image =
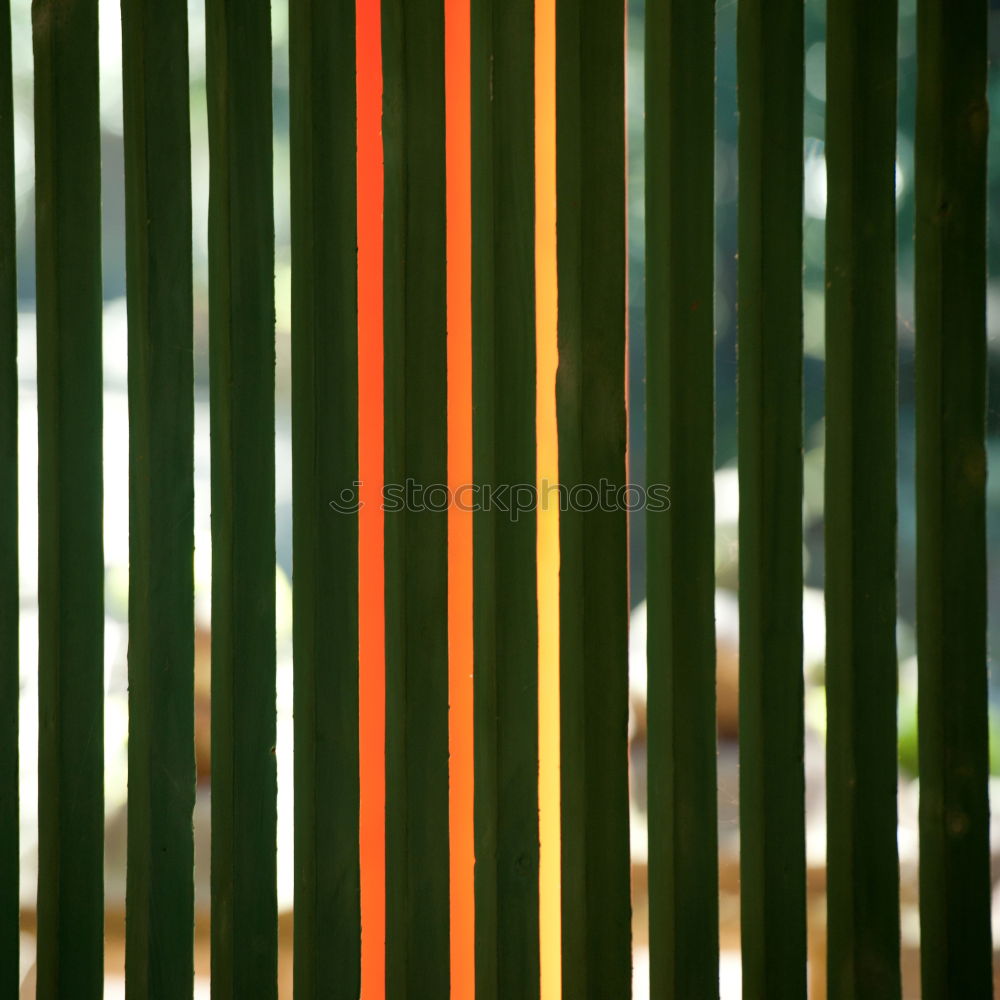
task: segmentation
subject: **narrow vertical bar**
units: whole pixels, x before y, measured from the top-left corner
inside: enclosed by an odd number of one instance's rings
[[[103,980],[103,553],[100,151],[97,0],[35,0],[32,10],[35,69],[35,154],[39,487],[39,840],[37,990],[40,998],[71,997],[75,1000],[101,996]]]
[[[535,363],[533,5],[531,0],[472,0],[473,401],[475,482],[480,502],[488,490],[509,490],[509,509],[481,502],[475,515],[476,848],[477,994],[480,1000],[539,997],[538,816],[538,637],[537,633],[535,475],[536,468]]]
[[[383,136],[385,163],[384,238],[385,469],[387,500],[385,527],[387,715],[387,994],[392,1000],[447,997],[450,974],[449,911],[447,437],[446,185],[443,0],[383,0]]]
[[[274,344],[270,7],[267,0],[231,4],[223,0],[209,0],[206,7],[210,164],[209,231],[209,299],[212,466],[212,968],[214,997],[277,996],[275,623],[274,452]]]
[[[647,476],[650,501],[647,505],[647,609],[650,993],[657,997],[718,996],[718,886],[715,711],[714,557],[714,4],[685,0],[650,0],[646,9],[646,128]],[[663,486],[671,487],[669,505],[663,503]]]
[[[450,973],[451,995],[475,1000],[477,922],[475,904],[475,784],[473,552],[473,508],[468,502],[473,476],[472,221],[470,0],[445,0],[445,17],[447,341],[448,482],[450,499],[448,515],[449,745],[449,809]]]
[[[556,84],[559,367],[557,385],[560,484],[567,492],[567,509],[560,516],[560,618],[562,850],[562,974],[564,997],[629,996],[631,987],[627,729],[627,630],[628,624],[627,517],[618,495],[625,482],[625,283],[624,4],[592,0],[559,0],[556,7]]]
[[[825,552],[827,631],[826,691],[827,695],[828,994],[831,1000],[891,1000],[900,996],[899,878],[897,849],[896,642],[896,331],[895,264],[896,2],[867,4],[860,0],[830,0],[827,7],[827,58],[826,385]]]
[[[361,988],[360,976],[358,550],[358,399],[355,0],[293,0],[290,6],[292,320],[293,548],[294,581],[295,855],[294,983],[296,997],[356,1000]]]
[[[986,325],[986,177],[988,114],[986,100],[988,5],[980,0],[919,0],[917,25],[918,67],[916,130],[916,242],[917,506],[920,817],[920,872],[922,996],[990,997],[992,991],[988,757],[985,483]]]
[[[14,996],[19,986],[19,796],[18,792],[19,602],[17,429],[18,421],[16,231],[15,180],[10,2],[0,3],[0,991]]]
[[[534,111],[535,227],[534,239],[536,351],[536,486],[539,492],[536,528],[538,647],[538,767],[540,1000],[562,1000],[561,893],[561,840],[559,592],[559,472],[556,386],[558,363],[558,299],[556,205],[556,80],[555,0],[534,0]]]
[[[806,996],[806,928],[803,746],[802,585],[802,290],[803,10],[802,0],[746,0],[739,5],[737,31],[739,102],[739,305],[738,436],[740,488],[740,763],[741,914],[744,993],[776,1000]]]
[[[381,0],[356,0],[357,140],[358,424],[359,462],[358,585],[359,607],[359,700],[361,996],[378,1000],[385,999],[386,942],[386,711],[384,519],[382,500],[384,473],[383,290],[383,166],[382,153]]]
[[[129,998],[191,995],[193,980],[194,865],[192,823],[195,784],[193,679],[194,621],[192,554],[194,533],[192,228],[187,9],[185,0],[122,0],[122,15],[129,359],[129,729],[126,984]]]

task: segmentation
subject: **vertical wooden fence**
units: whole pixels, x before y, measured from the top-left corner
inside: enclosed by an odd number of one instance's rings
[[[290,0],[294,499],[295,997],[363,1000],[625,1000],[630,994],[624,6],[606,0]],[[896,849],[896,3],[828,0],[826,342],[828,993],[832,999],[901,996],[899,870]],[[985,0],[919,0],[916,191],[920,869],[923,995],[927,1000],[991,996],[985,526],[986,36]],[[714,517],[714,4],[702,0],[646,0],[646,287],[649,484],[670,484],[671,509],[647,513],[650,985],[656,1000],[694,1000],[718,995],[719,932],[715,773]],[[129,710],[126,986],[129,998],[192,996],[194,893],[193,289],[187,9],[185,0],[122,0],[130,444]],[[37,986],[39,998],[99,998],[103,994],[103,747],[102,350],[98,0],[33,0],[39,450],[39,865]],[[220,998],[277,997],[275,712],[274,266],[270,8],[267,0],[207,0],[212,505],[212,994]],[[802,0],[739,0],[739,472],[740,474],[742,988],[748,1000],[806,998],[802,637]],[[18,991],[18,507],[15,229],[10,1],[0,8],[0,993]]]

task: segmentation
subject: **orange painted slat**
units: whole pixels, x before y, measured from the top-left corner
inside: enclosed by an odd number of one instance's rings
[[[539,506],[537,517],[538,683],[539,715],[539,911],[541,1000],[562,1000],[561,951],[561,855],[559,609],[559,502],[555,488],[558,483],[558,440],[555,385],[558,362],[557,323],[556,174],[555,41],[555,0],[537,0],[535,11],[536,316],[536,401],[537,467]]]
[[[359,601],[360,823],[362,995],[366,1000],[385,1000],[386,885],[385,796],[385,633],[383,516],[381,502],[384,473],[382,215],[383,203],[381,16],[380,0],[358,0],[356,41],[358,130],[357,134],[358,178],[359,476],[362,507],[359,516]]]
[[[448,517],[449,573],[448,609],[449,627],[449,727],[450,951],[451,997],[470,1000],[475,996],[474,792],[473,665],[473,513],[452,502]],[[471,196],[470,33],[470,0],[446,0],[445,12],[447,260],[448,476],[452,498],[461,486],[473,483],[472,434]]]

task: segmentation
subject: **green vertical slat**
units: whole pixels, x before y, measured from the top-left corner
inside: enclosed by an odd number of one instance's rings
[[[18,801],[19,603],[17,425],[18,421],[16,232],[14,144],[10,12],[9,0],[0,4],[0,513],[0,703],[0,971],[0,992],[15,994],[19,984],[19,808]]]
[[[357,998],[360,990],[359,749],[358,692],[358,517],[346,504],[358,475],[355,0],[292,0],[290,6],[292,278],[292,345],[295,789],[295,995],[302,998]]]
[[[17,424],[18,418],[16,238],[15,177],[10,12],[9,0],[0,4],[0,513],[0,717],[0,993],[15,995],[19,985],[19,797],[18,792],[19,604]]]
[[[916,158],[917,592],[920,801],[920,875],[922,995],[929,1000],[946,997],[990,997],[992,991],[987,680],[987,581],[985,516],[986,292],[986,177],[988,114],[986,99],[988,5],[981,0],[919,0],[917,25],[918,63]]]
[[[899,879],[897,849],[896,647],[895,643],[896,453],[895,151],[897,4],[831,0],[827,7],[827,54],[826,391],[825,544],[827,635],[828,988],[830,1000],[891,1000],[900,996]]]
[[[651,0],[646,7],[646,123],[647,483],[673,486],[669,510],[647,509],[649,899],[651,996],[677,998],[718,996],[718,879],[716,766],[714,592],[714,224],[714,4],[689,0]]]
[[[212,950],[213,997],[277,996],[275,623],[274,364],[271,63],[270,12],[268,0],[248,0],[239,4],[210,0],[206,5],[210,165],[209,232],[209,300],[212,466]]]
[[[449,986],[448,727],[447,512],[432,494],[433,511],[417,495],[418,490],[447,482],[444,21],[442,0],[382,0],[383,60],[385,474],[388,501],[385,519],[387,723],[387,994],[391,1000],[447,997]]]
[[[35,180],[36,214],[39,544],[39,749],[38,782],[39,837],[37,981],[38,997],[99,998],[103,979],[103,552],[100,150],[97,0],[35,0],[32,7],[35,84]]]
[[[511,511],[484,507],[475,513],[474,543],[476,935],[476,993],[478,1000],[538,997],[539,989],[536,524],[530,487],[535,478],[534,112],[533,68],[534,7],[530,0],[473,0],[471,11],[474,475],[477,486],[512,487]]]
[[[191,197],[187,8],[184,0],[124,0],[122,8],[129,358],[130,562],[129,587],[129,781],[126,950],[126,988],[129,998],[191,996],[193,987],[193,813],[195,787],[193,676],[193,389]]]
[[[775,1000],[806,997],[806,931],[803,743],[802,586],[802,295],[803,7],[801,0],[743,0],[738,9],[739,183],[739,359],[738,378],[740,653],[740,762],[741,915],[744,995]]]
[[[625,483],[625,293],[624,4],[593,0],[560,0],[556,9],[557,207],[558,229],[558,344],[557,407],[560,483],[569,490],[569,510],[560,515],[560,605],[563,989],[565,997],[629,997],[631,988],[627,728],[627,634],[628,620],[627,521],[624,509],[605,495],[591,511],[589,491],[616,490]]]

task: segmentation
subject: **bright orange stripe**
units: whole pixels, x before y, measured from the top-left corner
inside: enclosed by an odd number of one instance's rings
[[[537,470],[539,497],[537,548],[539,749],[540,931],[541,1000],[560,1000],[562,992],[561,961],[561,842],[559,618],[559,500],[554,488],[558,482],[558,440],[555,391],[558,354],[557,344],[556,143],[555,75],[556,71],[555,0],[536,0],[535,13],[536,321],[536,404]]]
[[[450,960],[451,996],[457,1000],[472,1000],[475,994],[474,798],[473,667],[473,536],[472,513],[452,504],[449,510],[449,754],[450,918]],[[471,205],[470,0],[445,0],[447,254],[448,478],[453,497],[460,486],[473,483],[472,443]]]
[[[361,946],[362,996],[367,1000],[385,1000],[386,879],[385,874],[385,666],[384,545],[381,500],[384,474],[383,295],[382,275],[383,259],[383,167],[381,133],[382,93],[380,0],[357,0],[356,15],[357,100],[359,399],[359,471],[361,507],[359,529],[359,672],[360,782]]]

